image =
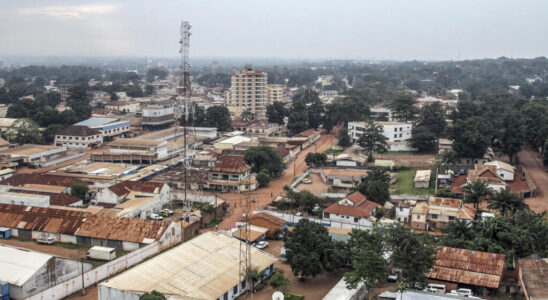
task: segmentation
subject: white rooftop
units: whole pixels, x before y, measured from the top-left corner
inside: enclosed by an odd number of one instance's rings
[[[53,256],[36,252],[21,250],[1,245],[0,246],[0,281],[4,281],[16,286],[21,286],[31,278],[41,267],[45,265]]]

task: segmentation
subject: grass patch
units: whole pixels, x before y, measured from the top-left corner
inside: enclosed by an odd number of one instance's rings
[[[432,155],[437,153],[432,152],[428,152],[408,151],[389,151],[387,152],[382,154],[378,153],[375,152],[374,155],[375,158],[381,158],[382,160],[381,156],[415,156]]]
[[[407,170],[403,170],[397,173],[398,175],[398,179],[395,184],[391,185],[390,188],[396,190],[394,194],[422,195],[435,195],[435,172],[433,171],[431,175],[429,187],[428,189],[422,188],[415,188],[414,184],[414,180],[416,171],[416,169],[411,169]]]
[[[337,155],[343,152],[343,150],[342,149],[338,149],[330,148],[332,149],[328,149],[323,152],[323,154],[330,155]]]
[[[285,293],[284,297],[286,297],[283,299],[294,300],[303,300],[304,298],[305,297],[301,295],[297,295],[289,293]]]
[[[223,219],[221,218],[214,218],[216,219],[212,219],[207,225],[207,228],[211,228],[216,226],[217,225],[222,222]]]
[[[55,245],[59,246],[66,249],[77,250],[81,250],[85,251],[89,250],[90,247],[81,245],[74,244],[60,243],[55,243]]]

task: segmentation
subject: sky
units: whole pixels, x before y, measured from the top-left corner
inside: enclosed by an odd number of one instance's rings
[[[548,1],[544,0],[377,0],[198,0],[58,1],[0,0],[0,56],[55,56],[92,57],[111,56],[134,57],[177,57],[179,48],[179,27],[182,20],[188,20],[192,26],[190,56],[198,58],[275,58],[298,59],[367,59],[390,60],[454,60],[461,59],[492,58],[500,57],[527,58],[548,55]]]

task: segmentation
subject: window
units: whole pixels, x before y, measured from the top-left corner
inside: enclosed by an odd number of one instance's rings
[[[421,219],[419,214],[418,216],[417,214],[417,219],[420,220]]]
[[[436,214],[432,214],[431,217],[433,219],[437,219],[438,217],[438,215]]]
[[[330,214],[328,213],[324,213],[324,218],[330,219],[328,218],[330,218]]]
[[[354,218],[354,222],[358,222],[359,218],[355,217]]]
[[[402,137],[402,134],[400,132],[399,137]]]
[[[402,127],[400,127],[400,133],[402,131]]]
[[[226,292],[223,296],[223,298],[224,300],[228,300],[228,292]]]
[[[449,221],[451,221],[455,220],[455,217],[451,216],[449,216]]]
[[[403,212],[403,207],[400,207],[399,210],[401,212]]]
[[[397,128],[394,128],[394,132],[397,132]]]
[[[233,294],[237,294],[238,292],[238,285],[237,285],[233,287]]]
[[[397,138],[397,134],[394,134],[394,138]]]

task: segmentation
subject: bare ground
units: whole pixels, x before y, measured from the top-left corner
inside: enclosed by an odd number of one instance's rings
[[[538,153],[528,148],[524,148],[523,150],[518,153],[518,157],[521,164],[525,166],[531,178],[539,190],[535,196],[524,200],[529,205],[532,210],[539,212],[543,212],[548,210],[548,174],[543,166],[540,156]]]

